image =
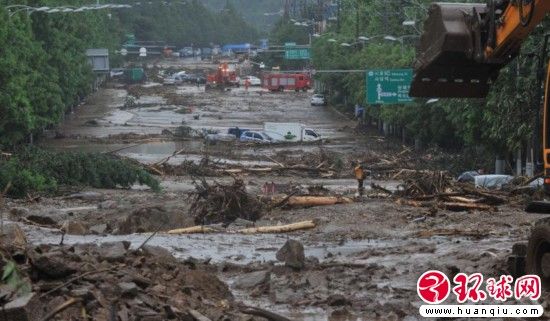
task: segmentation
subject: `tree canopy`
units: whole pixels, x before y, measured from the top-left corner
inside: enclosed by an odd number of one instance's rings
[[[443,99],[433,104],[427,104],[425,99],[416,99],[414,103],[405,105],[368,106],[367,111],[371,116],[407,130],[408,135],[422,140],[427,143],[455,149],[467,147],[483,147],[487,151],[502,155],[512,152],[529,145],[532,139],[536,122],[540,122],[535,105],[536,73],[537,60],[526,54],[540,52],[544,31],[549,29],[548,19],[524,43],[521,55],[504,68],[486,99]],[[411,68],[415,57],[415,48],[429,4],[434,1],[422,0],[392,1],[370,0],[341,0],[341,19],[340,24],[333,23],[321,37],[314,40],[312,52],[315,69],[366,69],[391,68]],[[323,74],[316,77],[326,85],[331,95],[334,103],[345,103],[349,106],[356,104],[366,105],[365,82],[365,74]],[[384,40],[385,34],[397,37],[404,36],[401,43]],[[416,20],[416,26],[405,26],[401,23],[406,20]],[[372,39],[363,43],[357,40],[358,36],[368,37]],[[343,42],[354,43],[354,47],[343,47],[338,44]],[[284,27],[280,27],[274,34],[284,31]],[[330,38],[334,38],[337,42],[328,42]]]
[[[219,13],[214,13],[205,8],[198,0],[187,1],[143,2],[128,9],[92,10],[81,12],[48,14],[43,12],[28,14],[23,10],[10,14],[5,6],[16,4],[37,7],[47,6],[52,7],[67,4],[58,0],[0,0],[0,146],[9,147],[28,140],[31,134],[36,134],[60,122],[68,109],[76,104],[92,90],[93,75],[85,55],[87,48],[108,48],[111,55],[111,61],[116,63],[115,50],[120,48],[128,33],[134,33],[137,39],[162,41],[179,46],[191,44],[202,45],[213,43],[245,41],[256,41],[257,31],[245,23],[231,6]],[[70,3],[74,7],[89,5],[88,0],[75,0]]]

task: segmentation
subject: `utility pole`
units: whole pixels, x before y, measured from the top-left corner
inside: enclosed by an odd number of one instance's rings
[[[356,19],[355,28],[356,26],[355,35],[356,42],[359,36],[359,29],[360,11],[360,0],[356,0]]]
[[[341,0],[338,0],[337,5],[338,5],[337,10],[337,33],[340,33],[341,19]]]

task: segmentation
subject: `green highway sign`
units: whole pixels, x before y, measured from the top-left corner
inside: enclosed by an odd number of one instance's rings
[[[310,58],[310,49],[309,47],[305,48],[300,46],[297,46],[296,43],[285,43],[285,56],[284,58],[288,60],[309,60]]]
[[[412,69],[379,69],[377,70],[367,70],[366,77],[366,86],[367,104],[401,104],[410,103],[414,100],[409,95],[410,85],[412,81],[413,75]]]

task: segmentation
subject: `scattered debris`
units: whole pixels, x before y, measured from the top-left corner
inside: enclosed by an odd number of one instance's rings
[[[261,216],[264,206],[257,198],[248,194],[244,181],[236,178],[232,184],[228,185],[224,185],[217,183],[210,185],[203,179],[199,183],[195,183],[196,191],[191,202],[190,212],[193,216],[196,223],[204,225],[219,223],[229,224],[239,217],[251,221],[257,221]]]

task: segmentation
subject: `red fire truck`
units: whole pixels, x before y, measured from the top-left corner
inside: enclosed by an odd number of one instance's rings
[[[267,89],[271,91],[276,91],[293,90],[297,92],[301,90],[305,92],[310,89],[312,85],[311,80],[308,74],[293,74],[275,73],[271,73],[264,76],[263,83],[263,88]]]
[[[230,65],[227,63],[223,63],[218,66],[217,72],[207,75],[207,81],[206,85],[205,90],[215,89],[224,90],[228,87],[239,87],[239,83],[236,72],[234,66]]]

